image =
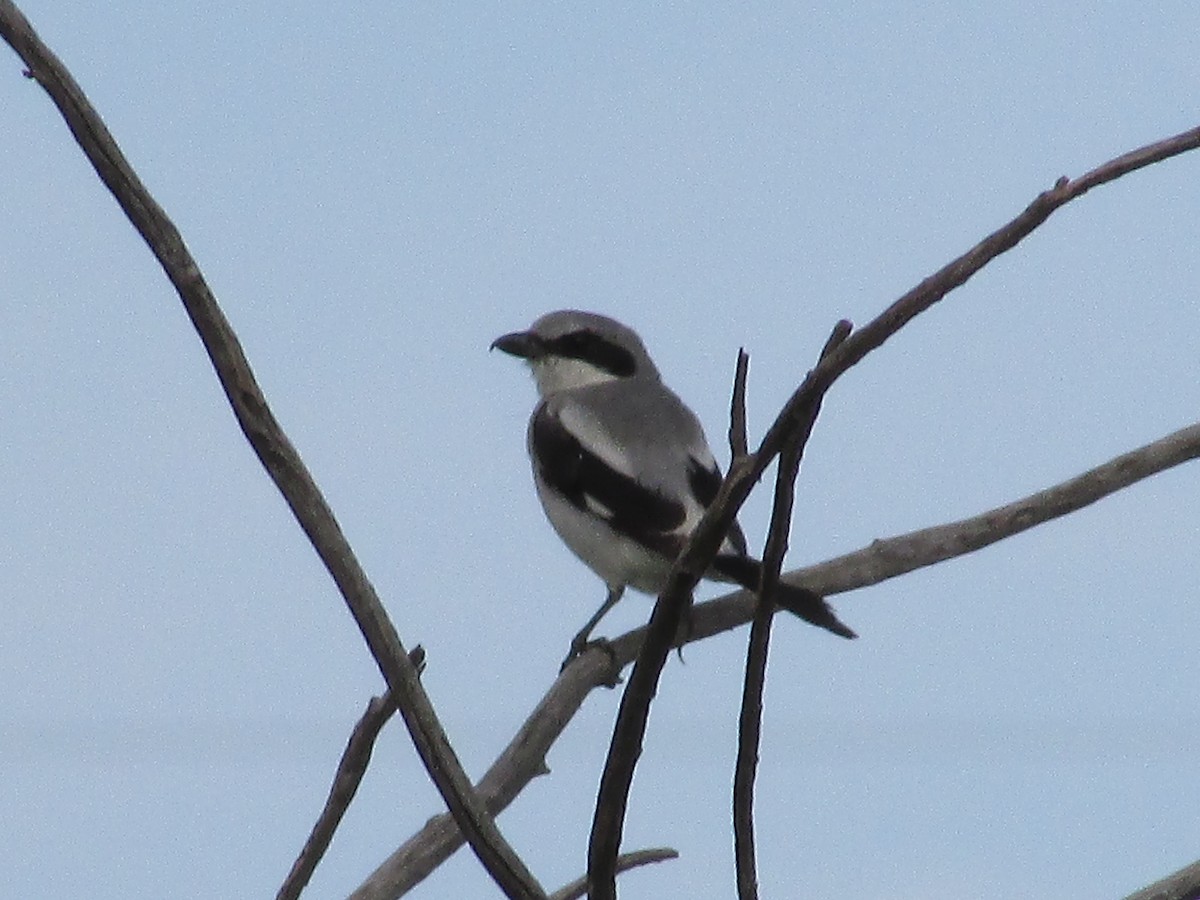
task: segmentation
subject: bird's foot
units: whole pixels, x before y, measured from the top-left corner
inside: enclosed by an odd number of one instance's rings
[[[560,675],[578,657],[585,653],[594,649],[601,651],[608,656],[612,676],[601,684],[615,689],[621,682],[616,654],[611,642],[605,638],[589,639],[580,634],[571,643],[570,648],[560,667]]]

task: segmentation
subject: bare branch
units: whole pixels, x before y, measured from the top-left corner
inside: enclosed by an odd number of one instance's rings
[[[372,698],[351,734],[339,765],[325,805],[300,853],[276,896],[276,900],[294,900],[299,897],[329,845],[365,774],[379,732],[397,709],[389,694]]]
[[[296,900],[307,885],[317,865],[326,852],[336,830],[354,797],[369,764],[375,743],[382,728],[396,711],[396,706],[389,693],[371,699],[351,734],[337,769],[326,803],[301,851],[277,894],[276,900]],[[419,644],[408,655],[420,674],[424,671],[425,652]]]
[[[813,371],[785,407],[785,414],[795,415],[807,398],[805,389],[808,382],[830,383],[894,334],[906,323],[942,299],[947,293],[963,284],[991,260],[1013,248],[1062,206],[1093,188],[1143,167],[1200,147],[1200,126],[1123,155],[1100,166],[1074,181],[1061,177],[1053,188],[1038,195],[1021,214],[903,295],[870,323],[853,334]],[[758,451],[773,456],[783,444],[786,416],[780,415]]]
[[[1128,896],[1124,900],[1200,900],[1200,861],[1197,861],[1165,878]]]
[[[422,761],[484,866],[509,897],[543,897],[540,886],[499,832],[472,787],[444,733],[384,607],[354,555],[324,497],[272,413],[236,337],[174,224],[144,187],[72,75],[36,34],[28,21],[10,0],[0,0],[0,33],[26,64],[30,75],[47,91],[95,170],[154,253],[175,288],[202,341],[241,428],[339,588],[399,706]]]
[[[728,438],[731,452],[731,462],[745,457],[748,453],[747,421],[745,397],[749,361],[749,357],[743,348],[739,348],[731,402],[730,425]]]
[[[578,655],[555,681],[478,784],[477,792],[493,816],[505,809],[534,777],[549,772],[544,758],[592,689],[610,684],[632,657],[637,649],[628,641],[615,657],[596,647]],[[393,900],[405,893],[429,875],[464,842],[451,814],[442,814],[432,818],[421,830],[393,853],[351,894],[351,900]]]
[[[653,848],[621,855],[617,861],[617,872],[621,873],[642,866],[678,858],[678,852],[671,848]],[[585,875],[551,894],[547,900],[574,900],[585,895],[587,891],[587,879]]]
[[[839,593],[874,584],[941,561],[966,554],[1050,520],[1074,512],[1151,475],[1200,456],[1200,423],[1196,423],[1105,463],[1063,483],[970,518],[878,541],[863,549],[793,573],[788,580],[800,582],[823,594]]]
[[[765,598],[773,596],[787,550],[794,496],[794,485],[804,450],[820,410],[822,397],[818,395],[807,408],[803,417],[798,417],[791,422],[791,430],[782,449],[771,518],[764,550],[762,576],[758,596]],[[827,359],[851,335],[852,325],[846,320],[841,320],[835,326],[822,349],[818,363]]]
[[[792,516],[795,483],[805,448],[820,409],[819,397],[803,421],[797,421],[780,455],[772,513],[765,546],[757,601],[748,640],[742,700],[739,715],[739,742],[734,774],[733,813],[736,879],[740,900],[754,900],[758,897],[753,818],[753,801],[761,731],[762,701],[771,627],[780,572],[787,549]],[[852,327],[847,320],[837,322],[819,356],[824,359],[849,336]]]

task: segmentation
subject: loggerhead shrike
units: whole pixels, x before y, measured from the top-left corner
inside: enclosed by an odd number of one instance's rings
[[[665,587],[670,567],[720,487],[722,476],[697,417],[665,384],[636,332],[609,317],[566,309],[543,315],[526,331],[501,335],[491,346],[529,362],[540,398],[529,423],[527,441],[537,492],[548,519],[568,548],[605,581],[607,599],[571,642],[572,656],[584,647],[594,627],[629,587],[657,596]],[[748,554],[742,529],[734,522],[706,577],[757,591],[762,563]],[[846,638],[856,637],[817,593],[781,582],[776,593],[777,604],[811,623]]]

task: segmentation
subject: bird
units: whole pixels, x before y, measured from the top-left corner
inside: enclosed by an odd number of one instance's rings
[[[578,310],[559,310],[542,315],[526,330],[503,334],[490,347],[524,360],[531,369],[539,397],[527,427],[527,444],[537,495],[551,525],[565,545],[604,582],[607,590],[604,602],[573,639],[564,665],[586,648],[593,630],[629,587],[656,597],[665,588],[671,567],[718,491],[723,477],[697,416],[665,383],[638,333],[608,316]],[[704,577],[758,591],[762,562],[749,554],[744,533],[735,520]],[[780,582],[775,595],[776,604],[808,622],[848,639],[857,637],[816,591]]]

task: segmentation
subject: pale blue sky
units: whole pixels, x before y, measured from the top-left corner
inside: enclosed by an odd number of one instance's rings
[[[20,4],[90,95],[139,173],[181,229],[239,334],[274,409],[322,486],[405,639],[430,651],[426,684],[467,767],[478,775],[547,687],[571,636],[603,596],[600,582],[557,543],[533,496],[523,443],[534,388],[514,360],[486,351],[491,339],[557,307],[593,308],[638,328],[670,384],[698,410],[721,457],[736,348],[751,352],[750,427],[760,433],[841,316],[859,323],[1021,209],[1040,189],[1141,144],[1200,124],[1200,7],[1178,3],[789,6],[407,4],[297,5],[273,13],[240,4]],[[348,731],[380,680],[341,601],[236,427],[197,340],[161,271],[77,150],[52,105],[6,50],[0,70],[0,517],[0,803],[0,883],[16,897],[271,897],[320,808]],[[1080,513],[974,555],[833,601],[862,638],[852,645],[782,619],[773,640],[757,818],[763,896],[897,898],[1118,897],[1200,856],[1199,606],[1200,480],[1194,465],[1163,474]],[[1087,195],[848,375],[827,400],[802,472],[790,561],[797,566],[1017,498],[1195,421],[1200,407],[1200,157],[1193,153]],[[733,890],[728,808],[745,630],[697,646],[666,669],[633,795],[625,846],[675,845],[682,859],[623,878],[622,897],[730,897]],[[548,888],[581,874],[594,793],[618,696],[595,693],[548,758],[551,769],[499,821]],[[441,806],[400,727],[393,725],[308,896],[343,896]],[[495,896],[471,854],[461,853],[414,896]],[[606,624],[610,634],[642,622],[651,602],[631,594]],[[763,492],[741,518],[759,548],[769,509]]]

